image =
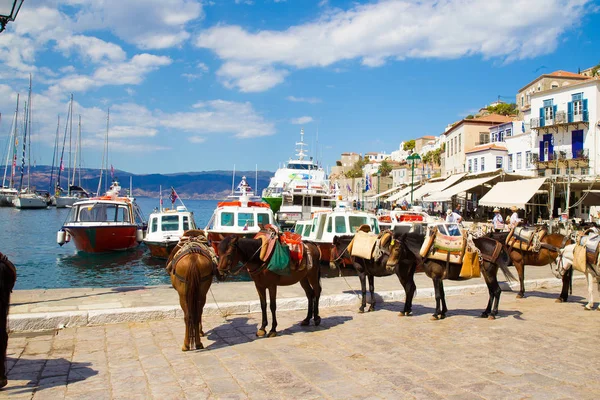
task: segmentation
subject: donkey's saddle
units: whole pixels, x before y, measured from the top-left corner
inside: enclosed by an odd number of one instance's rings
[[[600,234],[591,233],[586,235],[582,234],[578,235],[576,243],[579,246],[585,247],[586,255],[586,262],[593,265],[597,264],[599,256],[600,248]]]
[[[466,234],[464,233],[460,236],[450,236],[442,234],[435,228],[429,231],[420,252],[421,256],[425,258],[456,264],[462,264],[467,242]]]
[[[176,246],[171,253],[165,267],[170,274],[173,271],[178,261],[186,255],[192,253],[199,253],[204,255],[207,257],[216,265],[218,264],[218,260],[215,251],[209,244],[204,231],[202,230],[187,230],[183,235]]]
[[[282,245],[287,246],[290,251],[290,257],[297,265],[302,266],[303,253],[304,249],[303,244],[301,239],[301,235],[295,233],[287,232],[279,233],[278,229],[267,224],[266,230],[257,233],[254,238],[262,240],[262,245],[260,253],[260,257],[261,261],[265,262],[269,261],[273,253],[277,240]]]
[[[506,243],[509,247],[525,251],[535,252],[539,251],[541,240],[546,236],[546,230],[538,228],[528,227],[516,227],[511,230],[506,239]]]
[[[373,260],[377,261],[382,255],[383,249],[387,247],[391,241],[393,235],[390,230],[383,231],[378,235],[371,233],[369,225],[362,225],[358,229],[354,237],[348,246],[347,249],[351,256],[358,257],[368,260]]]

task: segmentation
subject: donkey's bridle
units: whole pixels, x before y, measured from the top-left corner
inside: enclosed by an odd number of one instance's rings
[[[239,274],[246,268],[251,275],[256,273],[263,269],[266,265],[266,262],[260,267],[255,270],[251,271],[247,266],[250,261],[260,252],[262,246],[260,246],[255,253],[233,273],[230,273],[231,267],[232,262],[231,257],[233,257],[232,253],[233,249],[230,250],[228,255],[226,256],[227,268],[223,269],[218,268],[219,272],[224,273],[222,274],[235,276]],[[234,243],[229,245],[229,247],[237,248],[238,251],[241,251],[236,240]]]

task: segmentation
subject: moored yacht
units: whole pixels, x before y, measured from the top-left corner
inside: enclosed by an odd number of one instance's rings
[[[311,157],[307,157],[304,140],[304,131],[301,129],[301,138],[297,145],[296,159],[290,159],[283,168],[279,168],[271,179],[268,187],[263,190],[262,197],[276,214],[276,218],[283,229],[290,229],[296,221],[310,218],[311,214],[316,211],[330,210],[333,199],[331,195],[325,171]]]

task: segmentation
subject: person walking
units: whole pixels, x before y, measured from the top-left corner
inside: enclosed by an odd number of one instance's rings
[[[448,226],[448,231],[450,236],[460,236],[460,232],[458,224],[462,222],[462,217],[458,214],[450,209],[448,209],[446,213],[447,214],[446,218],[446,222],[451,225]]]
[[[499,208],[494,208],[493,213],[494,211],[494,216],[492,221],[494,230],[496,232],[501,232],[504,228],[504,221],[500,212]]]
[[[510,216],[509,225],[511,229],[517,227],[521,220],[520,219],[517,212],[518,210],[519,209],[515,206],[511,206],[509,210],[513,211],[512,215]]]

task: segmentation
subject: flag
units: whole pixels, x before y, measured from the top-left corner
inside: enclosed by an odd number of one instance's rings
[[[64,165],[62,159],[60,165],[60,170],[61,172],[64,171]]]
[[[347,192],[352,193],[352,190],[349,184],[347,184]]]
[[[178,196],[174,189],[175,188],[171,188],[171,193],[169,197],[173,205],[175,203],[178,198]]]
[[[111,177],[115,178],[114,177],[114,168],[112,164],[111,165]]]
[[[371,180],[370,175],[367,174],[366,176],[365,183],[365,191],[369,191],[371,188]]]

